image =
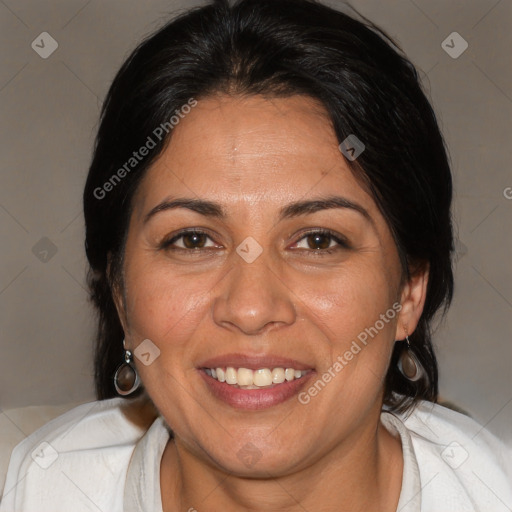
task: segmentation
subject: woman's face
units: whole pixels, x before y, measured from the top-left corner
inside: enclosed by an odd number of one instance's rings
[[[324,110],[310,98],[298,96],[275,99],[217,96],[204,99],[175,127],[171,142],[145,176],[135,196],[125,255],[123,300],[116,298],[125,329],[127,349],[135,350],[137,367],[147,392],[175,434],[176,443],[195,458],[237,474],[281,475],[306,466],[337,449],[349,449],[362,439],[374,437],[382,401],[383,383],[394,341],[405,337],[403,326],[413,331],[420,313],[424,281],[416,280],[401,286],[401,267],[391,233],[376,205],[350,172]],[[230,383],[220,382],[223,372]]]

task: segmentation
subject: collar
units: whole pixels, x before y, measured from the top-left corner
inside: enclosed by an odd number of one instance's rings
[[[124,492],[124,512],[163,512],[160,485],[160,465],[164,450],[169,440],[169,433],[161,415],[153,423],[136,445],[129,463]]]
[[[397,512],[421,512],[421,485],[419,468],[409,431],[399,417],[388,411],[381,412],[381,422],[391,434],[398,434],[401,440],[403,456],[403,470],[401,491],[397,508]]]

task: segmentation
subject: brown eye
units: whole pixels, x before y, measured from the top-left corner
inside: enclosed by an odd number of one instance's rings
[[[313,253],[328,254],[341,249],[348,249],[351,247],[345,238],[330,231],[320,230],[316,230],[305,234],[305,235],[296,242],[294,249],[300,249],[313,252]]]
[[[207,245],[211,237],[206,233],[199,231],[194,231],[190,230],[188,231],[184,231],[176,235],[167,241],[165,241],[161,244],[161,248],[171,250],[188,250],[209,249],[215,247],[214,243],[210,242],[210,245]]]
[[[309,248],[315,250],[321,249],[325,249],[329,248],[333,238],[329,235],[321,234],[311,234],[306,237]]]
[[[207,237],[204,233],[198,233],[192,232],[188,234],[182,235],[183,243],[184,246],[189,249],[200,248],[204,247]]]

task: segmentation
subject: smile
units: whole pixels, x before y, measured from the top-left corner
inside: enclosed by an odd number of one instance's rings
[[[299,370],[292,368],[277,367],[272,369],[268,368],[262,368],[255,370],[242,367],[238,368],[230,367],[219,367],[215,368],[204,368],[204,373],[220,382],[225,383],[240,389],[258,389],[293,381],[301,378],[309,372],[309,370]]]

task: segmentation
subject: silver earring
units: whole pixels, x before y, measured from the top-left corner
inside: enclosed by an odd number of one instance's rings
[[[140,379],[135,367],[131,364],[131,358],[132,354],[129,350],[125,350],[124,361],[116,370],[114,376],[114,385],[116,390],[119,395],[124,396],[130,395],[138,389],[140,385]],[[123,345],[124,347],[124,340]]]
[[[412,349],[408,336],[406,335],[407,346],[402,352],[399,357],[398,362],[398,368],[401,373],[404,377],[410,381],[415,382],[419,380],[425,376],[425,371],[422,365],[416,355]]]

